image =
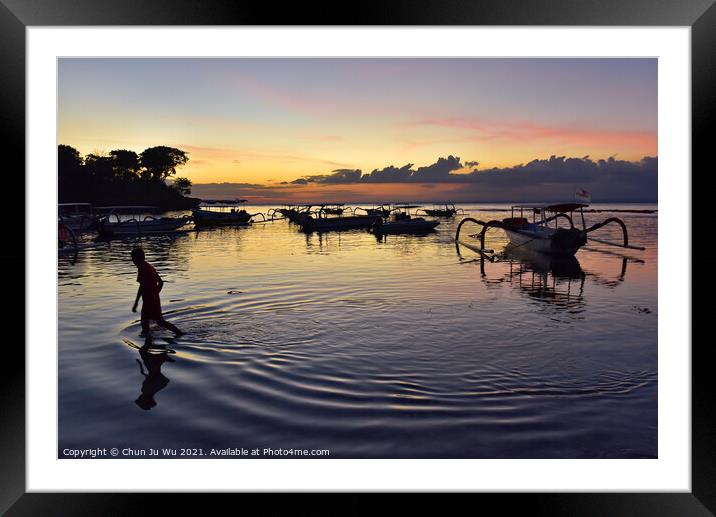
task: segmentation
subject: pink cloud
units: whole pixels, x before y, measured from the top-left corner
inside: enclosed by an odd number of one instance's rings
[[[434,126],[457,129],[464,129],[471,133],[469,139],[479,141],[500,139],[520,141],[531,140],[545,140],[567,144],[576,144],[609,146],[616,147],[615,151],[628,147],[634,147],[640,150],[647,149],[656,151],[657,145],[657,131],[608,130],[588,129],[575,126],[556,126],[542,125],[524,121],[509,122],[505,121],[480,121],[472,119],[452,118],[421,119],[407,124],[413,126]]]

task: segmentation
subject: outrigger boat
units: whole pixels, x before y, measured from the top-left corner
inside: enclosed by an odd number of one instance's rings
[[[288,219],[291,222],[296,222],[297,219],[310,211],[312,205],[302,205],[284,205],[280,208],[272,209],[268,210],[267,214],[272,220],[276,220],[276,214],[280,214],[284,218]]]
[[[343,204],[335,204],[331,205],[323,205],[323,213],[330,215],[342,215],[344,212],[349,211],[353,214],[353,210],[351,207],[347,207]]]
[[[238,199],[236,200],[206,200],[202,201],[200,208],[192,209],[192,217],[197,228],[216,226],[249,225],[253,216],[261,215],[265,221],[265,216],[261,213],[251,214],[243,209],[239,209],[239,205],[247,201]]]
[[[366,215],[371,216],[379,216],[383,218],[388,218],[393,210],[393,207],[389,204],[383,204],[381,205],[374,205],[372,208],[356,207],[353,209],[353,213],[356,214],[358,210],[364,211]]]
[[[312,204],[297,215],[293,222],[301,226],[301,229],[306,232],[357,229],[367,229],[374,225],[376,221],[382,220],[382,216],[362,215],[340,216],[330,217],[324,209],[326,206],[331,207],[336,205],[318,205],[317,210],[311,210]]]
[[[97,226],[97,216],[94,212],[91,203],[58,203],[58,222],[74,232],[79,232],[95,230]]]
[[[433,217],[443,217],[448,218],[453,217],[459,213],[464,215],[464,210],[461,208],[456,208],[454,204],[434,204],[432,209],[422,209],[417,211],[416,214],[421,211],[424,212],[425,215]]]
[[[392,210],[390,217],[384,222],[382,218],[378,218],[369,230],[376,235],[393,234],[417,234],[432,232],[440,223],[439,221],[427,220],[421,217],[412,216],[409,211],[412,209],[420,208],[420,205],[396,205]]]
[[[589,241],[631,249],[643,250],[645,248],[629,244],[627,228],[622,219],[610,217],[603,221],[586,228],[583,209],[589,205],[585,203],[571,202],[548,205],[512,205],[511,216],[502,220],[480,221],[473,218],[464,218],[457,227],[455,240],[472,248],[481,253],[489,253],[493,251],[485,248],[485,234],[489,228],[500,228],[504,230],[512,247],[525,247],[537,252],[556,255],[573,255]],[[622,229],[623,243],[609,242],[589,236],[590,233],[611,223],[618,224]],[[475,223],[482,226],[482,231],[470,236],[479,240],[479,248],[472,242],[459,240],[462,226],[469,222]],[[581,216],[581,229],[577,228],[572,220],[576,210]],[[570,226],[558,227],[558,220],[563,220]],[[525,216],[525,212],[533,214],[531,223]],[[519,216],[515,215],[519,209]]]
[[[159,208],[152,206],[116,206],[112,207],[102,207],[102,210],[108,210],[108,214],[101,216],[98,220],[98,230],[101,236],[115,236],[166,233],[172,232],[188,223],[192,218],[187,216],[177,217],[155,217],[147,214],[151,212],[157,212]],[[122,213],[130,217],[127,219],[120,219]]]

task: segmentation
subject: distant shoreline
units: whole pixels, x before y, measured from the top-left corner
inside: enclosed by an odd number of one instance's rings
[[[659,209],[584,209],[583,211],[586,213],[619,212],[620,213],[644,213],[648,214],[657,213]],[[486,212],[508,212],[512,209],[502,208],[478,208],[473,211]]]
[[[323,202],[307,203],[303,202],[285,203],[253,203],[247,202],[245,206],[268,207],[274,207],[282,205],[293,206],[301,206],[310,205],[314,206],[338,204],[348,206],[365,206],[374,205],[389,204],[391,203],[369,202],[333,203]],[[618,213],[653,214],[658,213],[658,208],[585,208],[584,213],[605,213],[603,212]],[[589,206],[618,205],[657,205],[657,202],[601,202],[592,204]],[[503,207],[487,207],[471,208],[470,210],[476,212],[510,212],[511,208]],[[460,203],[453,203],[457,206],[472,205],[487,205],[487,203],[481,202],[458,202]],[[428,207],[432,205],[443,205],[447,203],[417,202],[416,204],[421,206]],[[530,204],[526,202],[510,202],[498,203],[506,205]],[[547,206],[550,202],[538,202]]]

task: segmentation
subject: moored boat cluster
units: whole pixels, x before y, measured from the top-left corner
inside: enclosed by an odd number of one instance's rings
[[[189,215],[174,217],[158,217],[156,206],[128,206],[94,207],[87,203],[65,203],[58,205],[59,249],[77,248],[77,233],[93,231],[103,238],[178,232],[193,222],[194,230],[226,226],[245,226],[255,223],[287,220],[305,232],[319,232],[364,229],[378,236],[390,234],[424,234],[432,232],[440,225],[440,218],[452,218],[465,212],[453,204],[434,205],[431,209],[418,205],[401,203],[351,207],[341,204],[298,204],[269,209],[266,213],[250,213],[241,207],[247,200],[206,200]],[[484,246],[486,233],[490,228],[499,228],[505,232],[510,246],[555,255],[573,255],[589,241],[625,248],[643,250],[644,248],[630,244],[626,226],[620,218],[610,217],[587,228],[584,217],[584,209],[588,204],[579,202],[544,205],[512,205],[510,217],[499,220],[482,221],[465,216],[458,225],[454,241],[485,255],[493,252]],[[591,237],[590,233],[612,223],[620,226],[623,234],[623,243],[617,243]],[[478,233],[461,238],[462,227],[470,222],[482,228]],[[581,228],[574,223],[575,214],[581,216]]]

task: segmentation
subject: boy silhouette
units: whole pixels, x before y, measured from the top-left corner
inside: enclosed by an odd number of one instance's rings
[[[149,331],[149,320],[154,320],[159,325],[172,331],[175,335],[179,336],[184,333],[173,325],[165,320],[162,314],[160,299],[159,294],[163,286],[163,281],[153,266],[146,261],[144,252],[142,248],[138,247],[132,250],[131,254],[132,260],[138,270],[137,282],[140,284],[134,304],[132,308],[132,312],[136,312],[139,299],[141,297],[143,302],[141,312],[141,317],[142,335],[147,335]]]

